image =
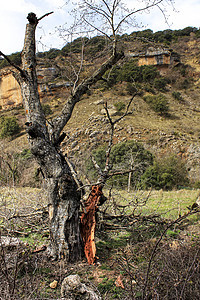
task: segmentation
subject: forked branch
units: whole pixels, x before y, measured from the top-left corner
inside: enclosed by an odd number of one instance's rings
[[[113,121],[110,115],[109,110],[107,104],[107,102],[104,103],[104,108],[106,112],[106,114],[110,124],[110,135],[108,145],[106,152],[106,157],[105,166],[103,170],[101,168],[97,162],[94,156],[91,155],[92,162],[94,166],[98,173],[99,177],[98,181],[97,181],[96,185],[99,185],[104,186],[108,178],[109,178],[115,175],[121,175],[132,172],[133,170],[134,169],[128,170],[110,170],[112,169],[112,165],[110,162],[110,156],[113,145],[113,139],[115,127],[116,122],[117,123],[129,114],[129,109],[132,102],[136,94],[134,94],[131,98],[126,108],[126,110],[122,116]]]
[[[131,98],[126,108],[126,110],[124,114],[115,120],[113,121],[110,115],[107,105],[107,103],[104,104],[104,108],[106,112],[107,117],[110,123],[111,129],[109,142],[107,151],[106,152],[106,163],[104,171],[108,176],[108,171],[109,173],[111,167],[110,164],[110,155],[113,144],[113,140],[115,125],[116,124],[120,121],[125,117],[128,115],[130,106],[133,100],[136,95],[135,93]]]

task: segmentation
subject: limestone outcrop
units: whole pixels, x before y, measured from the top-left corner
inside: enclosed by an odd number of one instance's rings
[[[129,57],[134,57],[138,59],[138,64],[139,66],[150,65],[156,66],[161,72],[162,70],[162,69],[167,67],[171,65],[175,65],[179,63],[180,63],[180,56],[175,52],[170,49],[160,48],[150,47],[145,51],[144,51],[137,53],[129,51],[130,52],[126,55]]]
[[[0,71],[0,108],[4,110],[15,107],[22,104],[22,100],[20,88],[19,84],[13,76],[10,68],[6,68]],[[59,70],[55,67],[43,67],[39,65],[37,69],[38,83],[38,89],[41,97],[47,94],[52,94],[52,92],[63,87],[70,87],[70,83],[65,81],[59,81],[58,78]]]
[[[11,107],[21,104],[22,100],[21,96],[20,87],[18,83],[14,77],[13,76],[10,70],[4,70],[0,75],[0,107],[3,109],[8,109]]]

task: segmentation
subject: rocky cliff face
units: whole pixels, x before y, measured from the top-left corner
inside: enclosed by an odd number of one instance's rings
[[[11,70],[9,69],[3,69],[0,73],[0,107],[4,110],[12,108],[22,104],[22,101],[20,87],[19,85],[13,76]],[[57,68],[53,67],[43,67],[39,66],[37,71],[38,77],[38,87],[41,98],[42,97],[47,94],[51,93],[52,89],[55,90],[64,86],[68,86],[70,84],[67,82],[56,80],[60,71]]]
[[[3,109],[8,109],[11,107],[19,105],[22,101],[21,98],[21,94],[19,85],[13,76],[10,70],[4,70],[0,75],[0,107]]]
[[[70,82],[59,80],[60,71],[60,67],[55,63],[51,61],[51,67],[47,67],[42,59],[39,59],[38,62],[37,72],[38,76],[38,87],[41,98],[45,95],[52,94],[52,90],[56,91],[55,90],[64,86],[69,88]],[[150,47],[146,51],[138,53],[129,51],[126,54],[127,57],[138,57],[138,66],[148,65],[152,65],[156,66],[162,74],[163,68],[167,67],[172,64],[179,62],[179,58],[177,58],[171,50],[162,49],[158,48]],[[16,106],[21,104],[22,102],[20,91],[20,88],[8,67],[0,72],[0,105],[2,109],[8,109]]]

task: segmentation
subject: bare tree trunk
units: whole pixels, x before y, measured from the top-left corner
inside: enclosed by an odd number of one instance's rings
[[[49,248],[51,256],[55,258],[64,258],[72,262],[80,259],[82,252],[82,245],[80,236],[79,221],[79,212],[81,193],[77,191],[78,187],[72,175],[69,167],[64,157],[59,149],[55,144],[55,139],[51,138],[43,111],[41,105],[38,92],[38,88],[36,70],[35,43],[35,31],[38,21],[35,14],[31,13],[28,16],[29,23],[27,24],[23,51],[22,52],[22,71],[14,75],[20,84],[23,102],[25,109],[27,122],[26,123],[26,130],[28,134],[29,143],[31,151],[41,168],[43,174],[47,183],[49,206],[49,218],[50,240],[50,244]]]
[[[61,176],[47,179],[48,185],[49,209],[49,220],[50,240],[51,242],[49,248],[51,256],[58,259],[64,258],[71,262],[77,261],[81,258],[82,254],[82,244],[80,236],[79,221],[80,193],[77,192],[77,186],[70,173],[66,164],[67,163],[63,163],[63,172]]]
[[[74,176],[74,173],[67,158],[65,158],[60,150],[59,145],[62,139],[60,135],[64,127],[70,118],[75,104],[80,101],[82,95],[86,93],[90,86],[94,85],[105,73],[109,69],[125,55],[122,52],[114,54],[94,72],[91,76],[84,80],[75,87],[66,102],[60,114],[52,120],[51,125],[47,122],[41,106],[38,90],[36,67],[35,38],[35,32],[38,22],[43,18],[50,14],[47,14],[38,19],[34,13],[29,13],[27,18],[29,22],[26,27],[24,46],[22,53],[22,68],[17,66],[9,60],[9,58],[0,51],[0,54],[18,71],[13,71],[14,76],[18,82],[21,88],[21,92],[26,115],[26,131],[28,134],[28,138],[31,151],[40,166],[47,185],[49,204],[50,252],[51,256],[55,258],[64,258],[72,262],[77,261],[81,258],[83,251],[82,242],[80,234],[80,225],[79,212],[81,196],[80,188],[80,184]]]
[[[53,146],[48,144],[43,146],[43,148],[40,142],[32,151],[40,165],[45,176],[47,184],[49,208],[49,220],[50,240],[50,244],[49,248],[51,256],[56,259],[64,258],[71,262],[77,261],[81,258],[82,248],[79,226],[79,212],[81,193],[77,191],[78,187],[74,179],[63,155]]]
[[[71,262],[79,260],[81,257],[82,249],[79,226],[79,212],[81,193],[78,189],[78,187],[73,177],[70,169],[64,157],[57,147],[40,131],[40,127],[37,122],[32,123],[27,125],[27,132],[29,135],[29,141],[31,150],[41,168],[47,183],[49,210],[50,247],[49,247],[51,256],[55,258],[64,258]]]

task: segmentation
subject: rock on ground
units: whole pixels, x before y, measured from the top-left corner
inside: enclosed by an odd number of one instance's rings
[[[98,300],[102,299],[93,289],[80,281],[80,277],[76,274],[77,275],[71,275],[65,278],[64,279],[61,286],[61,296],[63,300],[74,300],[78,299],[89,300]]]

